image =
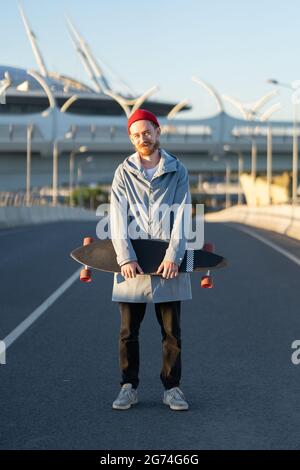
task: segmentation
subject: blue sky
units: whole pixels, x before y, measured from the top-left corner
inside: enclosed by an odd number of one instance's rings
[[[64,15],[69,15],[91,47],[96,57],[103,60],[135,90],[141,92],[157,84],[161,90],[155,95],[156,99],[179,101],[188,98],[195,109],[185,116],[200,117],[214,114],[216,110],[214,100],[190,80],[190,76],[195,75],[210,83],[222,94],[234,96],[245,102],[253,102],[273,88],[265,82],[267,78],[273,77],[288,83],[300,79],[299,47],[300,39],[300,2],[289,0],[283,2],[267,0],[238,1],[234,0],[159,0],[138,1],[134,0],[23,0],[23,6],[38,40],[49,70],[72,76],[89,83],[81,64],[77,58],[67,31]],[[16,0],[10,0],[2,6],[2,22],[0,31],[1,51],[1,63],[28,68],[37,67],[26,36]],[[292,119],[292,108],[289,90],[282,89],[279,99],[282,103],[282,110],[274,115],[274,119]],[[228,103],[226,110],[238,117],[238,113]],[[270,105],[279,100],[273,99]]]

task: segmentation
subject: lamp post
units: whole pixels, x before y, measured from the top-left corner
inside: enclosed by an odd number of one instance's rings
[[[34,125],[30,124],[27,127],[27,149],[26,170],[26,206],[30,206],[30,201],[31,181],[31,148],[32,142],[33,126]]]
[[[268,204],[271,204],[271,194],[272,172],[272,127],[269,123],[267,131],[267,166],[266,170],[267,182],[267,194]],[[261,122],[265,122],[269,120],[270,116],[275,112],[279,110],[281,107],[279,103],[278,103],[272,106],[271,106],[271,107],[261,115],[260,120]]]
[[[58,182],[58,146],[59,138],[54,139],[53,148],[53,167],[52,188],[52,205],[55,206],[57,205]]]
[[[297,114],[298,110],[297,101],[294,99],[292,99],[293,109],[293,148],[292,171],[292,202],[294,205],[297,201],[298,175],[298,123]],[[267,82],[271,84],[287,88],[294,91],[293,85],[280,82],[275,79],[268,79]]]
[[[229,161],[226,160],[224,161],[225,165],[225,207],[226,209],[230,207],[231,203],[231,200],[229,190],[231,175],[231,166]],[[215,155],[212,157],[213,161],[220,161],[220,157],[217,155]]]
[[[73,197],[74,175],[74,168],[75,158],[76,154],[85,152],[89,149],[88,148],[87,146],[81,146],[77,149],[72,150],[70,154],[69,167],[69,186],[70,202],[70,206],[73,206],[74,202]]]
[[[231,204],[231,200],[229,191],[231,172],[231,167],[229,162],[226,162],[226,195],[225,204],[226,210]]]
[[[54,135],[56,135],[56,123],[57,117],[61,111],[63,114],[79,97],[76,95],[71,96],[64,104],[60,109],[58,106],[55,97],[48,84],[44,77],[36,72],[31,70],[27,70],[28,75],[29,75],[37,81],[43,89],[47,96],[49,103],[49,108],[41,114],[45,116],[52,114],[54,122]],[[56,137],[53,142],[53,158],[52,195],[52,205],[55,206],[57,205],[58,179],[58,160],[59,152],[58,145],[60,141],[60,137]],[[73,137],[69,131],[65,136],[67,138]]]
[[[0,81],[0,104],[6,104],[6,98],[5,94],[7,89],[11,86],[12,80],[7,70],[4,74],[4,79]]]
[[[77,171],[77,183],[79,187],[82,177],[82,165],[85,163],[90,163],[93,161],[93,157],[91,156],[89,156],[83,161],[78,164]],[[83,207],[83,195],[81,190],[79,193],[79,203],[80,207]]]
[[[79,185],[82,179],[82,165],[85,163],[91,163],[93,161],[93,157],[91,156],[89,156],[83,161],[78,164],[77,173],[77,179],[78,185]]]
[[[52,189],[52,205],[55,206],[57,205],[58,189],[58,166],[59,148],[59,144],[65,142],[65,140],[58,137],[54,139],[53,148],[53,176]],[[65,139],[70,139],[72,136],[72,132],[68,131],[65,135]]]
[[[233,148],[229,145],[224,145],[223,148],[224,152],[229,152],[236,153],[238,157],[238,179],[239,183],[238,200],[238,201],[239,206],[242,202],[242,195],[241,176],[243,171],[244,163],[244,159],[241,151],[232,149]]]

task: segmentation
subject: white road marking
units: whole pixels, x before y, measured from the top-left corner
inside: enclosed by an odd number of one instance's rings
[[[75,282],[78,280],[81,267],[72,275],[55,291],[38,307],[22,322],[9,334],[2,340],[5,343],[6,349],[9,347],[43,314],[44,314],[49,307]]]
[[[273,249],[278,252],[292,261],[296,264],[300,266],[300,258],[297,257],[288,251],[282,248],[278,245],[270,241],[266,238],[259,234],[247,228],[228,223],[224,225],[226,225],[246,233],[254,238],[258,239],[260,241]]]

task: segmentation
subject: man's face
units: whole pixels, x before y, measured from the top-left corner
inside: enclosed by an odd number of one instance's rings
[[[159,140],[160,132],[160,128],[155,128],[151,121],[145,120],[140,120],[133,123],[130,128],[130,137],[131,141],[135,148],[141,156],[148,156],[152,154],[158,148],[160,144]]]

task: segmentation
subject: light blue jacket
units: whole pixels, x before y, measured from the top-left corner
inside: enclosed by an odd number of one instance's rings
[[[116,168],[111,190],[110,221],[111,237],[117,256],[117,261],[120,266],[134,260],[138,261],[126,229],[120,221],[120,202],[126,200],[130,211],[128,218],[128,225],[134,220],[141,233],[150,235],[149,238],[160,239],[168,241],[169,245],[163,260],[168,260],[180,265],[185,252],[187,239],[178,235],[183,232],[183,210],[185,205],[191,202],[187,169],[175,156],[168,153],[164,149],[160,149],[161,156],[157,170],[149,182],[137,152],[128,157]],[[179,273],[177,277],[172,279],[166,279],[161,276],[145,275],[138,274],[135,278],[127,279],[119,273],[114,273],[114,279],[112,297],[112,301],[135,302],[164,302],[192,299],[190,273]],[[155,215],[162,204],[172,205],[177,204],[178,209],[175,214],[169,213],[170,233],[163,230],[162,219],[158,220]],[[125,237],[121,238],[120,233],[125,230]],[[134,206],[138,204],[138,211]]]

